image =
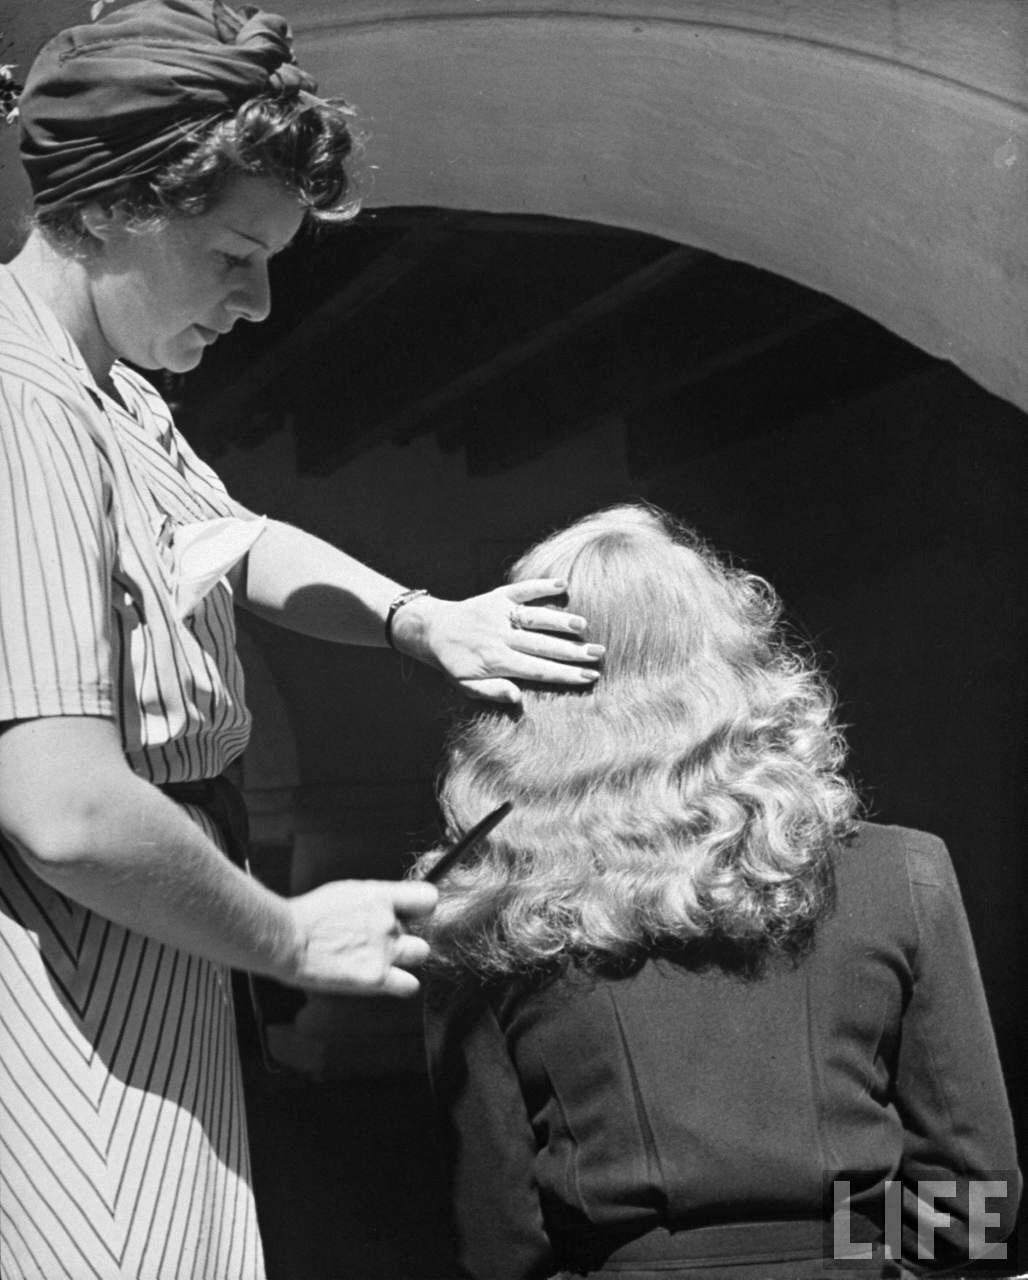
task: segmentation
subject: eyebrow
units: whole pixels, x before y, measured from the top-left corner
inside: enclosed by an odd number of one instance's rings
[[[226,223],[225,226],[231,232],[257,245],[270,253],[271,250],[269,245],[259,238]]]

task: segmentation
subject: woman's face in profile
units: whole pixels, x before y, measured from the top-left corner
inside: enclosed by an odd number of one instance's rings
[[[240,319],[259,321],[271,310],[267,262],[290,243],[303,222],[304,210],[295,196],[272,179],[239,175],[228,180],[217,203],[205,213],[191,217],[177,215],[155,230],[134,228],[119,216],[109,215],[102,226],[91,227],[101,244],[97,270],[92,273],[92,295],[97,321],[112,358],[123,358],[143,368],[185,372],[198,366],[205,350]]]

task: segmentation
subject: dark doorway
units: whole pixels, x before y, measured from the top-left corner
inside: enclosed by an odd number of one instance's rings
[[[1028,418],[959,374],[839,303],[768,273],[651,237],[581,223],[412,209],[364,214],[355,226],[300,245],[278,263],[274,318],[214,349],[199,372],[173,388],[185,432],[212,459],[284,431],[292,438],[297,473],[332,480],[367,451],[431,438],[443,452],[463,455],[468,491],[485,478],[510,475],[602,418],[619,422],[628,496],[644,496],[696,526],[714,545],[775,583],[796,631],[818,652],[837,688],[869,817],[936,832],[950,847],[966,899],[1024,1145],[1026,1069],[1022,906],[1025,896],[1025,660],[1028,632],[1023,584],[1028,526]],[[336,1280],[344,1275],[439,1280],[451,1275],[427,1098],[422,1077],[399,1075],[323,1086],[257,1079],[252,1089],[254,1154],[273,1280]],[[568,519],[596,505],[586,472],[569,484]],[[530,526],[532,498],[511,488]]]

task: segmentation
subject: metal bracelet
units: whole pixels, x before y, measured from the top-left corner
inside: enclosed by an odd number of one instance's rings
[[[395,615],[400,609],[413,600],[430,594],[429,589],[419,588],[405,590],[395,597],[389,605],[384,624],[385,636],[388,646],[398,652],[393,635],[393,626]]]

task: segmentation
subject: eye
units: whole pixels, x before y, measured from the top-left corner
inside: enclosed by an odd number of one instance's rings
[[[248,264],[249,258],[232,254],[226,252],[222,254],[223,260],[228,268],[233,269],[245,268]]]

